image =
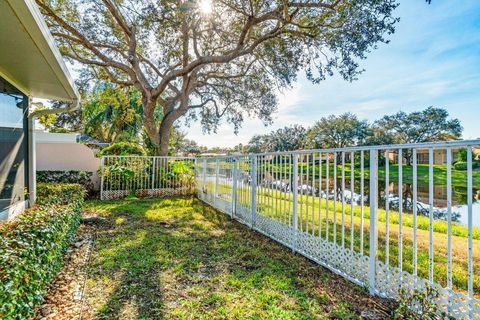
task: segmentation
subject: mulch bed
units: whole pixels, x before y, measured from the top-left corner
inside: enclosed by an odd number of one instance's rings
[[[88,277],[87,268],[94,241],[96,228],[93,224],[87,223],[80,226],[76,236],[70,247],[64,257],[64,266],[60,271],[53,282],[48,286],[48,293],[43,304],[36,308],[35,315],[31,318],[36,320],[57,319],[61,319],[78,320],[82,319],[82,312],[89,307],[85,305],[84,293],[85,283]]]

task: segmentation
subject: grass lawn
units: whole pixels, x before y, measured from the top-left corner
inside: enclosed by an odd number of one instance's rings
[[[467,252],[468,230],[464,225],[452,224],[452,283],[455,290],[466,292],[468,277],[468,263]],[[257,213],[279,220],[283,223],[291,223],[292,218],[293,196],[289,193],[269,191],[259,187],[257,191]],[[298,196],[298,225],[306,231],[308,222],[310,234],[313,226],[314,234],[318,235],[319,225],[319,214],[321,210],[322,237],[326,238],[326,200],[315,197]],[[433,232],[434,268],[433,277],[435,281],[443,286],[447,286],[447,221],[433,221]],[[417,216],[417,251],[418,275],[428,280],[429,274],[429,217]],[[403,267],[405,271],[413,273],[413,218],[411,214],[404,213],[402,217],[403,233]],[[399,214],[394,210],[390,210],[389,217],[389,264],[396,267],[399,262],[398,238],[399,222]],[[475,227],[472,231],[473,257],[473,275],[474,295],[480,298],[480,249],[480,229]],[[333,241],[334,231],[333,224],[337,223],[336,236],[337,244],[341,245],[341,222],[342,216],[341,201],[337,201],[337,205],[335,209],[333,199],[328,202],[329,210],[329,240]],[[378,256],[381,261],[386,261],[386,211],[378,208],[379,226],[379,247]],[[360,253],[361,212],[360,206],[356,205],[353,212],[354,250]],[[364,214],[364,239],[363,248],[366,256],[369,251],[369,207],[365,205]],[[350,218],[350,204],[345,203],[345,246],[350,247],[351,240],[350,233],[352,222]],[[225,185],[219,185],[219,195],[225,197],[231,193],[231,186]],[[239,203],[246,205],[250,200],[250,193],[246,197],[238,197]],[[207,188],[213,193],[213,184],[207,184]],[[239,188],[240,194],[247,191]],[[332,216],[335,211],[336,219]]]
[[[287,175],[294,171],[290,164],[284,164],[280,166],[276,164],[260,164],[258,170],[259,172],[266,170],[274,174]],[[447,185],[447,165],[433,165],[433,173],[434,183],[440,185]],[[463,171],[455,170],[452,164],[452,187],[466,187],[467,175],[467,171]],[[429,166],[425,164],[417,164],[417,180],[419,184],[429,185]],[[402,165],[402,175],[403,183],[413,184],[413,166],[409,165]],[[389,178],[390,182],[398,182],[399,173],[398,172],[399,164],[391,164],[389,167]],[[474,169],[472,173],[473,188],[480,188],[480,169]],[[314,174],[318,179],[320,172],[320,168],[318,164],[314,165],[312,163],[308,164],[310,177]],[[380,181],[384,181],[386,176],[386,171],[384,165],[379,166],[378,174]],[[307,163],[299,163],[298,173],[302,172],[305,176],[307,172]],[[351,167],[350,163],[346,163],[344,169],[347,180],[350,178]],[[370,172],[367,165],[369,161],[365,160],[364,175],[364,179],[369,179]],[[361,176],[361,169],[357,166],[354,170],[354,176],[357,181]],[[329,170],[329,177],[333,179],[334,171],[334,165],[330,161]],[[342,165],[337,163],[337,178],[340,178],[342,173]],[[326,163],[322,163],[322,177],[326,177]]]
[[[363,289],[300,256],[292,254],[290,250],[234,221],[194,198],[177,198],[173,199],[133,199],[110,202],[88,202],[87,210],[107,218],[107,222],[99,227],[91,261],[86,291],[86,309],[84,319],[349,319],[358,319],[362,313],[375,313],[381,318],[388,318],[393,304],[370,296]]]

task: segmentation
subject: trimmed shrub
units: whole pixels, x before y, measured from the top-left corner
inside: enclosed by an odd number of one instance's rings
[[[67,183],[69,184],[74,183],[82,185],[86,190],[89,197],[93,197],[95,194],[94,186],[91,179],[94,172],[80,171],[71,170],[69,171],[37,171],[37,181],[41,183]]]
[[[467,162],[459,161],[458,161],[453,165],[454,170],[462,171],[466,171],[467,169]],[[479,162],[477,161],[472,161],[472,169],[475,169],[479,167]]]
[[[80,223],[80,214],[85,193],[83,187],[77,184],[62,185],[60,184],[54,185],[40,184],[38,188],[39,200],[38,205],[22,214],[17,219],[0,226],[0,319],[27,319],[33,312],[33,308],[42,302],[48,283],[53,280],[63,263],[63,255],[70,243]]]
[[[137,143],[127,142],[116,142],[104,148],[97,154],[98,156],[113,155],[131,155],[146,156],[147,154],[144,148],[138,144]]]
[[[61,184],[39,183],[37,186],[37,205],[63,205],[72,204],[78,202],[82,203],[86,192],[83,186],[76,184]]]

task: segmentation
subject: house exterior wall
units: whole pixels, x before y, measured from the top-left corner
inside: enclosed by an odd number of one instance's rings
[[[36,130],[35,133],[35,139],[37,143],[76,143],[78,134],[76,133],[57,133],[45,132],[40,130]]]
[[[0,77],[0,220],[11,219],[19,213],[23,211],[27,205],[28,183],[28,121],[27,116],[28,102],[28,98],[10,83]]]
[[[37,142],[36,151],[36,167],[37,171],[69,171],[71,170],[93,172],[92,179],[95,186],[99,187],[99,178],[98,171],[100,167],[100,158],[95,157],[93,150],[83,144],[71,142],[64,143],[58,142]]]
[[[446,150],[437,150],[433,149],[433,165],[439,165],[446,164]],[[417,164],[429,164],[429,149],[417,149]],[[389,152],[389,160],[393,163],[398,163],[398,154],[394,152]],[[458,157],[458,150],[452,150],[452,162],[456,161]],[[404,163],[405,165],[405,158]]]

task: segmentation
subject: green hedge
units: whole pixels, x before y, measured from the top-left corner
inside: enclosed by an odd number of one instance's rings
[[[457,161],[454,165],[454,170],[462,171],[466,171],[467,169],[467,162]],[[477,161],[472,161],[472,169],[475,169],[479,167],[479,162]]]
[[[93,172],[81,171],[74,170],[66,171],[57,171],[52,170],[48,171],[38,171],[36,176],[37,182],[42,183],[76,183],[82,185],[86,189],[89,196],[93,196],[95,192],[93,183],[92,178]]]
[[[84,187],[78,184],[61,184],[39,183],[37,186],[37,205],[64,205],[71,204],[77,202],[83,203],[85,196],[86,191],[85,191]]]
[[[80,222],[80,216],[85,190],[79,184],[57,185],[39,184],[38,189],[38,205],[22,214],[15,220],[0,225],[0,319],[26,319],[32,314],[34,306],[42,303],[47,286],[62,266],[64,253],[69,246]]]

